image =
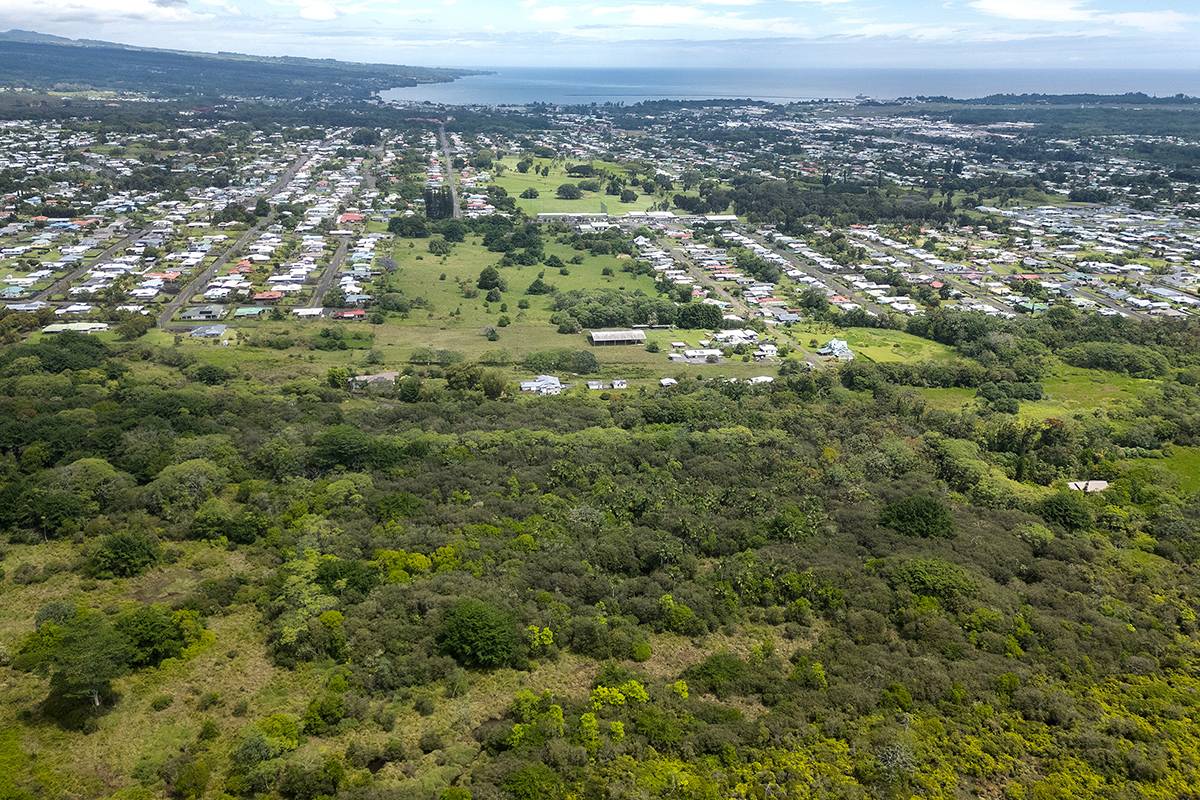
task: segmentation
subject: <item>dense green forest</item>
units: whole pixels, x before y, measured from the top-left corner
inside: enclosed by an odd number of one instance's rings
[[[1200,786],[1200,686],[1196,651],[1200,497],[1155,460],[1200,440],[1200,381],[1194,324],[1108,322],[1058,309],[1048,319],[1007,322],[943,311],[913,323],[910,332],[955,348],[954,361],[793,372],[766,387],[691,378],[668,390],[526,399],[484,385],[477,365],[409,366],[395,389],[365,395],[248,346],[242,367],[218,366],[201,347],[63,335],[13,343],[0,350],[0,529],[4,530],[0,615],[0,796],[7,798],[513,798],[1183,798]],[[1155,388],[1131,408],[1065,419],[1010,414],[1012,399],[1036,397],[1050,364],[1154,376]],[[989,404],[953,411],[927,404],[920,387],[975,387]],[[1068,491],[1066,480],[1108,480],[1104,493]]]

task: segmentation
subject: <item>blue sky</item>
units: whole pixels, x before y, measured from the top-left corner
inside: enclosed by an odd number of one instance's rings
[[[0,0],[0,28],[16,27],[75,37],[101,38],[141,45],[435,65],[527,66],[932,67],[1099,67],[1200,69],[1200,0],[420,0],[58,0],[32,4],[25,0]]]

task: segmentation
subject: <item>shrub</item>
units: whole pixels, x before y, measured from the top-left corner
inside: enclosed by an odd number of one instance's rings
[[[536,762],[509,773],[503,781],[503,788],[515,800],[552,800],[563,797],[564,789],[564,782],[554,770],[540,762]]]
[[[924,538],[947,538],[953,535],[953,520],[947,508],[939,499],[926,495],[914,495],[885,505],[879,523],[905,536]]]
[[[89,575],[100,578],[130,577],[140,574],[158,561],[160,550],[157,540],[150,534],[140,531],[122,531],[104,537],[92,554],[88,566]]]

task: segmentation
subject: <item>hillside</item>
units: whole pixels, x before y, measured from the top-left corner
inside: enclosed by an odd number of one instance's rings
[[[61,90],[96,89],[126,91],[169,97],[216,96],[263,97],[283,99],[366,99],[381,89],[447,81],[472,73],[457,70],[286,57],[268,57],[229,53],[204,53],[136,47],[100,41],[67,39],[33,32],[12,30],[0,35],[0,84],[27,88]]]

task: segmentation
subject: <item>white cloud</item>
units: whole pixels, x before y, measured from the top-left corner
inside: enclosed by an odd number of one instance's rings
[[[1128,12],[1106,15],[1106,21],[1119,26],[1132,28],[1149,33],[1171,33],[1181,30],[1191,23],[1196,22],[1200,17],[1171,10],[1160,11]]]
[[[211,15],[192,11],[185,2],[155,2],[151,0],[63,0],[59,2],[38,4],[35,12],[38,20],[52,22],[85,22],[97,24],[121,20],[136,20],[148,22],[191,22],[209,19]],[[23,27],[29,27],[32,21],[30,3],[15,0],[0,0],[0,17],[7,19],[19,18]]]
[[[972,0],[970,6],[986,14],[1007,19],[1028,21],[1061,22],[1088,21],[1095,19],[1095,12],[1087,8],[1082,0]]]
[[[533,6],[528,13],[528,18],[534,22],[549,23],[557,23],[565,21],[570,17],[570,10],[563,6]]]
[[[716,33],[752,34],[771,37],[796,36],[809,35],[810,29],[791,18],[747,16],[745,11],[712,11],[699,5],[669,4],[636,4],[592,7],[591,12],[596,17],[618,18],[625,27],[657,30],[664,35],[693,36]]]
[[[1090,23],[1122,29],[1130,29],[1150,33],[1164,33],[1177,32],[1200,17],[1168,9],[1131,12],[1108,12],[1099,10],[1084,0],[971,0],[970,5],[975,9],[991,16],[1020,21],[1069,23],[1074,22]]]

